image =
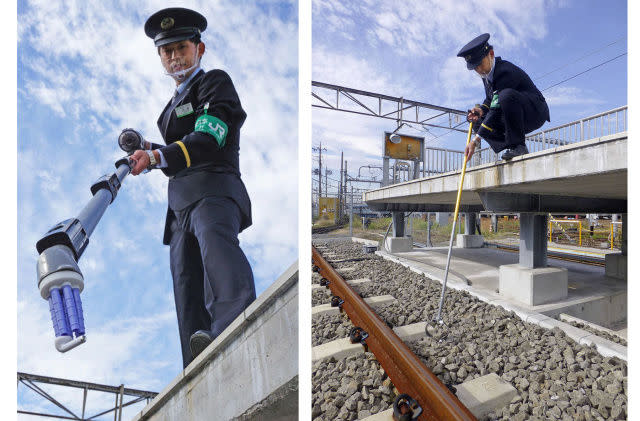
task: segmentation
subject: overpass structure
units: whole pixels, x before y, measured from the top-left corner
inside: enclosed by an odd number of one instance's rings
[[[457,236],[458,247],[480,247],[483,242],[482,237],[475,234],[475,212],[520,213],[520,243],[518,264],[500,266],[499,293],[529,305],[553,302],[567,297],[567,269],[547,267],[547,214],[552,213],[622,213],[625,220],[627,209],[627,157],[626,106],[604,113],[531,135],[527,139],[529,150],[533,152],[510,161],[496,160],[487,150],[475,157],[475,165],[468,168],[465,176],[460,210],[468,213],[465,219],[466,234]],[[422,170],[426,177],[365,192],[362,199],[374,210],[393,212],[393,236],[385,241],[389,252],[402,252],[412,250],[412,239],[404,236],[404,212],[448,212],[454,209],[460,177],[460,169],[446,172],[433,171],[433,165]],[[622,253],[606,255],[605,275],[626,280],[626,223],[623,223]]]

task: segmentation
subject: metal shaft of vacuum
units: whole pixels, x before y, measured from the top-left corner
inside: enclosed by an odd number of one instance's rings
[[[456,203],[448,252],[444,278],[443,282],[438,310],[435,320],[437,323],[442,321],[441,315],[445,297],[448,276],[449,270],[454,237],[461,198],[467,162],[467,155],[465,154],[456,201]],[[467,140],[465,146],[469,144],[471,137],[473,123],[470,122],[468,132]]]
[[[42,298],[48,301],[55,334],[55,347],[60,352],[66,352],[86,341],[84,318],[80,294],[84,288],[84,280],[78,265],[78,261],[86,248],[90,237],[109,205],[115,198],[123,180],[131,170],[128,157],[116,161],[116,170],[113,174],[100,177],[91,187],[92,197],[76,217],[62,221],[49,230],[36,244],[39,255],[37,264],[38,286]]]

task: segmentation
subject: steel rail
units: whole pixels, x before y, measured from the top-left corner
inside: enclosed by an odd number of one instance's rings
[[[320,274],[329,281],[328,285],[332,293],[344,301],[341,306],[355,326],[364,329],[369,335],[366,339],[366,346],[375,356],[399,392],[408,394],[420,404],[423,411],[418,420],[428,421],[469,420],[477,420],[474,416],[442,382],[436,377],[388,326],[376,314],[363,300],[345,281],[340,275],[322,256],[316,248],[312,245],[312,259]]]
[[[553,259],[591,265],[594,266],[605,267],[605,260],[602,258],[593,257],[576,254],[565,253],[552,250],[547,250],[547,257]],[[519,247],[510,245],[495,243],[489,243],[485,242],[485,246],[515,253],[519,253]]]

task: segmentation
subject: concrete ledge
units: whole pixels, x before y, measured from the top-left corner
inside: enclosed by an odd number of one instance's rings
[[[323,359],[332,357],[337,360],[364,352],[364,346],[358,343],[354,344],[350,343],[350,338],[346,337],[312,347],[312,363]]]
[[[475,417],[479,419],[496,410],[509,404],[518,391],[509,383],[502,379],[494,373],[493,373],[471,380],[455,386],[457,390],[456,394],[461,403],[469,409]],[[393,421],[393,409],[389,409],[362,419],[361,421]]]
[[[352,285],[356,285],[365,283],[372,282],[372,280],[368,278],[357,278],[359,279],[345,280],[347,284]],[[325,289],[328,294],[330,291],[328,288],[319,284],[312,284],[312,291],[318,289]]]
[[[495,410],[507,406],[517,393],[516,389],[509,383],[504,380],[494,373],[490,374],[468,381],[456,386],[456,395],[461,402],[470,410],[475,417],[480,418]]]
[[[232,419],[245,413],[259,403],[260,412],[272,414],[286,418],[290,413],[297,413],[297,388],[292,386],[298,374],[298,266],[297,262],[290,267],[214,340],[206,349],[132,420],[136,421],[149,420],[175,421],[211,419],[211,414],[216,414],[217,419]],[[292,412],[291,399],[296,403],[295,412]]]
[[[348,267],[337,269],[336,270],[342,277],[350,272],[352,272],[357,269],[356,268],[355,266],[350,266]],[[334,263],[336,262],[332,262],[330,263]]]
[[[351,344],[349,337],[339,339],[312,347],[312,363],[323,359],[332,357],[337,360],[364,352],[364,347],[360,344]],[[405,342],[418,340],[426,336],[425,332],[426,322],[419,322],[413,324],[397,327],[393,329],[397,336]]]
[[[456,239],[456,247],[461,248],[481,248],[484,243],[484,237],[481,235],[457,234]]]
[[[512,299],[531,306],[557,301],[568,296],[568,270],[565,268],[555,268],[549,267],[532,269],[523,267],[518,264],[511,265],[502,265],[499,269],[499,287],[500,295],[508,299]]]
[[[391,253],[395,253],[406,252],[411,251],[413,247],[413,243],[412,238],[408,237],[387,237],[385,241],[385,248]]]
[[[369,278],[357,278],[359,279],[346,280],[347,284],[351,285],[355,285],[372,282],[373,281]]]
[[[564,322],[571,323],[571,322],[578,323],[585,325],[608,334],[617,336],[622,339],[627,340],[626,336],[621,334],[618,332],[585,320],[566,314],[562,313],[559,317],[560,320]]]
[[[384,295],[382,296],[376,296],[372,297],[364,298],[364,301],[370,306],[374,307],[378,305],[389,304],[395,302],[396,300],[393,296],[389,295]],[[339,314],[341,310],[337,307],[332,307],[330,303],[326,303],[328,304],[323,304],[312,307],[312,316],[315,316],[323,314]]]
[[[352,241],[355,242],[361,243],[367,245],[378,246],[379,244],[379,242],[374,240],[365,239],[357,237],[351,237]]]
[[[605,275],[608,276],[627,281],[627,255],[620,254],[614,253],[610,253],[605,255]]]

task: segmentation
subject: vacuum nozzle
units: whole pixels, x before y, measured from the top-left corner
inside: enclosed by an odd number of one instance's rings
[[[118,137],[118,141],[119,147],[129,155],[131,155],[137,150],[142,148],[142,143],[144,139],[140,133],[133,129],[125,128]]]

